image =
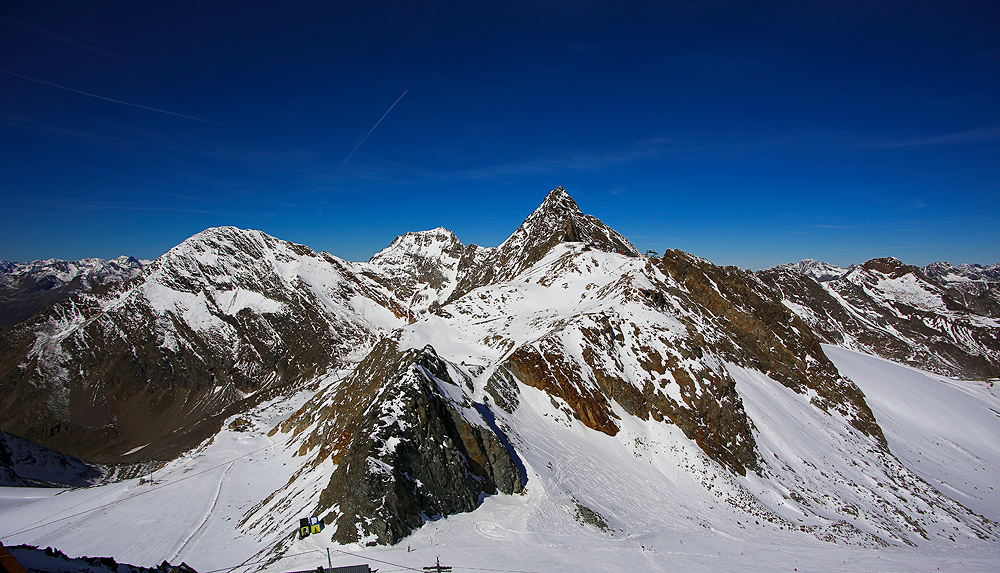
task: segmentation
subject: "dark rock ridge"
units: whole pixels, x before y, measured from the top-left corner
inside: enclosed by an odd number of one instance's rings
[[[113,557],[89,557],[85,556],[72,558],[61,551],[50,547],[43,549],[29,545],[19,545],[9,547],[9,551],[29,573],[198,573],[184,562],[175,566],[165,561],[156,567],[144,567],[117,562]]]
[[[852,348],[942,374],[970,378],[997,377],[1000,373],[1000,323],[990,311],[989,293],[992,287],[984,287],[985,296],[977,297],[974,290],[963,291],[949,288],[939,265],[936,280],[929,277],[919,268],[892,258],[878,258],[850,268],[839,278],[820,282],[808,274],[785,265],[756,273],[758,277],[777,291],[787,304],[826,342]]]
[[[314,428],[306,443],[320,449],[314,464],[329,458],[338,464],[320,498],[316,514],[326,514],[326,523],[334,528],[333,540],[344,543],[392,544],[423,524],[424,519],[475,510],[484,495],[520,492],[523,486],[520,473],[505,444],[466,393],[468,381],[458,369],[439,358],[430,345],[421,350],[399,351],[395,342],[388,339],[380,343],[358,367],[355,373],[329,394],[320,394],[283,425],[284,432]]]

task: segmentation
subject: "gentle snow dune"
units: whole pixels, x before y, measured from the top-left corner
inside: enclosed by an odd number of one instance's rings
[[[759,478],[734,478],[719,468],[673,426],[622,416],[622,430],[615,438],[589,430],[565,415],[543,392],[521,386],[521,408],[509,419],[501,419],[525,466],[528,477],[525,495],[487,497],[477,511],[432,521],[393,548],[367,548],[334,545],[327,534],[294,540],[298,517],[305,517],[329,476],[329,468],[290,479],[303,464],[295,438],[278,433],[268,438],[266,432],[306,400],[306,394],[264,405],[250,415],[254,427],[246,433],[226,431],[154,474],[155,486],[132,480],[94,488],[48,492],[0,488],[0,534],[5,545],[28,544],[57,547],[71,556],[112,556],[121,562],[143,565],[185,561],[203,573],[237,567],[239,572],[308,570],[327,563],[327,548],[334,566],[367,562],[383,571],[428,567],[438,558],[459,570],[534,571],[792,571],[833,572],[1000,571],[1000,544],[964,538],[955,543],[931,541],[914,548],[865,549],[821,542],[809,534],[777,528],[724,501],[738,491],[753,491],[767,506],[791,521],[821,519],[796,513],[780,494],[807,479],[818,487],[836,487],[841,496],[859,495],[850,485],[808,470]],[[971,488],[981,512],[996,515],[997,501],[991,488],[1000,481],[1000,459],[997,455],[997,397],[981,384],[945,379],[854,352],[826,348],[841,369],[864,389],[893,449],[910,469],[948,493],[972,508],[973,503],[956,492]],[[762,452],[799,464],[792,454],[837,447],[851,449],[829,421],[811,414],[807,400],[754,371],[736,371],[737,387],[757,425]],[[837,472],[860,480],[863,473],[833,451],[826,452],[830,461],[818,468],[831,477]],[[607,525],[607,531],[579,520],[579,505],[598,513]],[[292,492],[287,503],[273,497],[264,511],[253,511],[273,491]],[[267,565],[271,547],[282,545],[285,558]],[[269,524],[239,521],[246,514],[273,519]]]

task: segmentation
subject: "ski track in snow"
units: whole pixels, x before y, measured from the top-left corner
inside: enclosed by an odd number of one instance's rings
[[[218,486],[215,491],[211,505],[206,511],[200,523],[194,528],[189,536],[182,541],[180,545],[167,561],[174,563],[181,553],[192,540],[195,536],[199,534],[211,516],[217,505],[224,482],[235,461],[228,464],[218,482]]]

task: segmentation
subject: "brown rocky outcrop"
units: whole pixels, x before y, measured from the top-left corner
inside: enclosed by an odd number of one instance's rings
[[[657,261],[658,270],[680,282],[698,305],[705,309],[718,330],[703,333],[710,345],[726,359],[736,364],[760,371],[799,393],[815,392],[812,403],[827,411],[835,411],[849,419],[854,427],[885,445],[884,437],[860,390],[853,383],[841,376],[820,346],[821,341],[804,322],[787,308],[778,296],[752,273],[733,267],[720,267],[682,252],[670,250]]]

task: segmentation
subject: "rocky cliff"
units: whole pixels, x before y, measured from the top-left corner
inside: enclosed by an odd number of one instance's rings
[[[471,400],[471,381],[461,370],[441,359],[430,345],[418,350],[399,350],[395,341],[386,338],[358,366],[353,375],[315,397],[281,426],[282,433],[306,433],[299,454],[310,459],[309,466],[315,468],[330,460],[336,466],[314,509],[334,529],[333,540],[343,543],[392,544],[423,524],[423,520],[476,509],[485,495],[520,492],[523,486],[516,455],[494,423],[487,407]]]

